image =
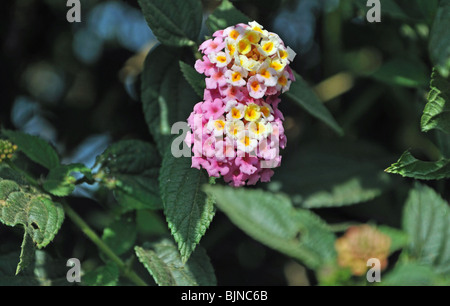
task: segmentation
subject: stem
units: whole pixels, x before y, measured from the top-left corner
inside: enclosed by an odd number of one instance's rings
[[[115,263],[116,263],[123,274],[126,277],[137,285],[142,286],[147,286],[147,284],[132,270],[117,256],[103,240],[99,237],[79,215],[64,201],[62,201],[63,206],[66,214],[82,231],[101,251]]]
[[[103,240],[99,237],[79,215],[68,205],[64,198],[59,201],[62,202],[63,207],[66,214],[98,248],[108,257],[117,264],[123,275],[137,285],[142,286],[148,286],[145,282],[119,258]],[[40,188],[38,181],[25,171],[21,169],[9,160],[5,160],[9,167],[18,172],[25,177],[28,182],[38,188]]]

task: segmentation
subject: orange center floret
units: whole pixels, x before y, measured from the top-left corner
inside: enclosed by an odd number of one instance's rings
[[[262,106],[264,107],[260,107],[262,108],[260,109],[262,113],[263,113],[265,117],[268,117],[270,115],[270,111],[268,107]]]
[[[235,40],[239,37],[240,33],[236,30],[233,30],[231,31],[229,36],[233,39]]]
[[[260,75],[264,77],[265,78],[270,78],[271,76],[270,72],[267,70],[265,69],[261,71]]]
[[[249,146],[250,144],[250,137],[246,136],[245,135],[241,142],[246,146]]]
[[[269,42],[267,43],[263,46],[263,50],[267,52],[270,52],[273,48],[274,44],[273,46],[273,42]]]
[[[238,109],[234,108],[233,108],[231,112],[232,117],[236,119],[239,119],[240,117],[240,111]]]
[[[280,85],[285,86],[287,84],[287,80],[285,76],[283,75],[279,77],[278,82]]]
[[[240,80],[241,78],[241,76],[239,72],[234,72],[232,75],[232,81],[235,82]]]
[[[216,129],[221,130],[224,128],[225,123],[222,121],[218,121],[220,120],[216,121],[215,120],[215,125]]]
[[[253,81],[251,84],[251,87],[253,91],[258,91],[260,87],[260,85],[257,81]]]
[[[227,59],[226,56],[220,55],[222,56],[217,56],[217,61],[222,63],[226,63]]]

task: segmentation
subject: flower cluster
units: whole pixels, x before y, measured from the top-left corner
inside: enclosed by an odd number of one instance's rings
[[[216,177],[223,176],[225,181],[236,187],[248,184],[254,184],[259,180],[267,183],[274,172],[270,169],[280,165],[279,149],[285,147],[286,141],[282,124],[284,118],[278,107],[280,101],[279,95],[289,89],[291,82],[295,80],[289,65],[295,56],[295,52],[285,45],[277,34],[269,32],[256,22],[240,24],[213,33],[213,38],[202,43],[199,48],[204,57],[196,62],[195,67],[198,72],[206,76],[205,82],[204,101],[197,103],[187,121],[192,131],[186,135],[186,143],[193,146],[192,167],[206,169],[209,175]]]
[[[391,238],[369,225],[362,225],[360,226],[353,226],[348,229],[344,236],[338,238],[335,245],[338,255],[338,264],[343,267],[351,268],[352,274],[360,276],[367,272],[367,261],[371,258],[376,258],[380,260],[382,270],[387,267],[387,261],[391,244]]]
[[[6,140],[1,140],[0,138],[0,163],[5,160],[8,159],[12,159],[14,154],[17,150],[18,147],[10,142]]]

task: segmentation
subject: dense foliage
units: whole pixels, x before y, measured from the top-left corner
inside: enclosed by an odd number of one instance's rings
[[[381,22],[368,23],[366,1],[352,0],[235,0],[185,0],[81,1],[82,22],[70,24],[65,18],[68,8],[56,0],[22,0],[6,2],[0,14],[0,28],[3,65],[0,74],[2,90],[0,156],[0,285],[73,285],[66,278],[68,258],[80,259],[82,285],[367,285],[368,258],[380,259],[382,272],[380,285],[450,285],[450,215],[448,183],[450,176],[450,43],[450,0],[381,0]],[[204,98],[205,78],[194,70],[195,61],[202,56],[197,48],[217,30],[254,20],[279,36],[298,54],[291,64],[296,81],[280,97],[288,146],[282,150],[282,161],[269,182],[259,182],[254,186],[231,187],[221,178],[208,178],[207,171],[191,168],[191,157],[175,157],[170,149],[181,131],[171,129],[175,122],[185,122],[196,104]]]

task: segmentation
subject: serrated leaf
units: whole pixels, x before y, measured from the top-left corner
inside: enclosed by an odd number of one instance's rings
[[[198,247],[186,263],[182,261],[176,246],[170,239],[164,239],[159,242],[145,245],[144,247],[135,246],[135,251],[140,261],[146,268],[152,276],[157,284],[161,286],[216,286],[216,280],[213,268],[207,255],[203,248]]]
[[[19,265],[16,272],[20,272],[30,260],[30,253],[32,253],[27,235],[39,249],[48,245],[53,239],[60,228],[64,218],[64,212],[62,206],[58,203],[54,203],[48,195],[41,193],[32,187],[20,185],[13,181],[0,178],[0,222],[8,226],[14,227],[18,225],[22,225],[25,232],[24,240],[22,244],[22,252]]]
[[[16,131],[6,130],[2,130],[2,134],[3,134],[12,142],[18,146],[18,150],[22,151],[25,155],[33,161],[39,164],[48,169],[51,169],[58,166],[60,162],[58,154],[52,146],[44,140],[36,136],[31,135]]]
[[[247,23],[252,20],[244,14],[239,10],[228,0],[223,0],[221,4],[215,9],[213,13],[209,15],[207,21],[206,19],[206,24],[211,31],[214,32],[218,30],[224,29],[230,26],[233,26],[239,23]]]
[[[199,35],[202,23],[203,10],[202,9],[201,0],[138,0],[144,16],[153,33],[161,43],[170,46],[180,47],[185,46],[193,46]]]
[[[164,206],[164,213],[171,232],[178,245],[182,260],[186,261],[194,250],[209,226],[213,218],[215,212],[213,200],[204,193],[201,189],[202,185],[208,183],[208,179],[204,172],[191,168],[191,159],[182,157],[178,158],[173,157],[169,150],[164,157],[159,179],[160,185],[160,190]]]
[[[118,282],[119,278],[119,269],[116,264],[110,263],[99,267],[94,270],[87,272],[82,278],[81,284],[87,286],[116,286]]]
[[[21,247],[21,250],[19,258],[19,262],[16,269],[16,276],[20,273],[33,262],[35,255],[35,246],[31,237],[27,232],[28,231],[24,231],[24,234]]]
[[[403,229],[408,233],[410,241],[408,252],[409,256],[421,264],[433,266],[437,272],[444,274],[450,272],[450,209],[447,202],[442,199],[432,188],[416,183],[415,188],[410,191],[405,207],[403,217]]]
[[[180,54],[178,50],[175,50],[162,45],[159,45],[149,53],[144,64],[144,70],[142,75],[141,92],[141,96],[145,118],[150,132],[154,139],[162,156],[171,143],[171,127],[175,122],[186,121],[194,106],[199,100],[196,94],[180,72],[179,61]]]
[[[196,93],[200,98],[203,98],[204,91],[206,87],[205,81],[204,77],[195,70],[195,68],[190,65],[187,64],[182,61],[179,62],[180,68],[186,80],[192,87]]]
[[[447,77],[450,75],[450,35],[448,35],[448,30],[450,27],[450,0],[440,0],[439,4],[434,21],[430,34],[429,46],[430,56],[433,63],[435,65],[442,76]]]
[[[253,190],[220,186],[211,186],[205,185],[203,189],[217,200],[216,205],[229,217],[232,222],[251,237],[272,248],[287,255],[300,260],[308,267],[315,269],[333,260],[336,256],[334,246],[335,237],[326,224],[320,218],[310,211],[295,209],[292,205],[288,197],[281,194],[271,193],[260,190]]]
[[[48,192],[56,196],[62,197],[69,195],[74,191],[75,187],[76,178],[72,174],[75,172],[81,173],[87,176],[91,177],[91,170],[82,164],[70,164],[68,165],[60,165],[50,170],[48,175],[46,179],[43,184],[43,188]]]
[[[438,129],[450,135],[450,82],[439,75],[438,71],[433,71],[431,83],[431,89],[427,97],[428,101],[424,109],[421,121],[421,127],[422,131],[426,132],[433,129]]]
[[[356,204],[371,200],[381,195],[392,186],[391,180],[387,174],[383,173],[383,168],[388,159],[387,154],[378,147],[365,142],[349,143],[340,143],[326,142],[328,143],[305,144],[297,150],[291,150],[283,156],[282,167],[276,171],[268,185],[269,189],[276,187],[281,191],[289,194],[294,204],[304,208],[338,207]]]
[[[135,221],[129,216],[123,215],[120,219],[116,220],[103,231],[102,239],[111,249],[116,255],[121,255],[125,253],[133,247],[137,237],[137,230]]]
[[[301,76],[294,72],[295,77],[296,81],[291,83],[290,90],[284,95],[291,100],[296,103],[305,110],[311,115],[320,120],[326,124],[334,130],[337,134],[342,136],[344,133],[342,129],[329,111],[313,91],[301,77]]]
[[[158,152],[151,144],[137,140],[124,140],[113,144],[104,151],[97,159],[97,164],[101,165],[99,172],[102,172],[104,183],[114,190],[114,195],[118,202],[126,209],[140,209],[144,208],[157,209],[161,208],[161,200],[159,195],[158,174],[159,176],[160,158]]]
[[[397,162],[393,164],[384,171],[394,174],[399,174],[404,177],[407,177],[424,180],[438,180],[448,178],[450,177],[450,159],[441,159],[437,161],[421,161],[417,159],[408,151],[405,151],[402,155]]]

